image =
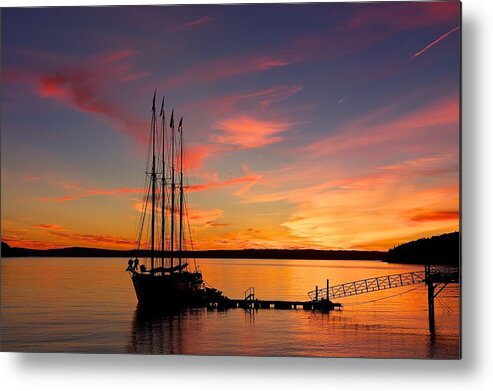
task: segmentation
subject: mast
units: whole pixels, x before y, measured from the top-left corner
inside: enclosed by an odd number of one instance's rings
[[[172,111],[170,123],[171,131],[171,176],[172,174],[171,181],[171,212],[170,247],[170,251],[171,253],[170,258],[170,262],[171,272],[173,272],[173,266],[174,236],[175,202],[175,163],[174,150],[175,148],[174,143],[175,139],[174,124],[174,108]]]
[[[165,201],[166,189],[165,166],[165,139],[166,141],[165,132],[165,123],[164,100],[163,96],[160,114],[161,118],[162,132],[161,130],[162,142],[162,178],[161,186],[162,190],[161,199],[161,267],[164,268],[164,262],[165,240]]]
[[[154,241],[155,215],[155,192],[156,178],[155,155],[155,143],[156,123],[155,102],[156,94],[156,90],[153,97],[152,110],[152,121],[151,125],[152,131],[152,166],[151,177],[152,195],[151,199],[152,199],[151,227],[151,274],[154,267],[154,245],[155,245]]]
[[[179,221],[179,260],[180,272],[181,274],[182,256],[182,251],[183,233],[182,235],[183,227],[183,169],[183,130],[182,125],[183,117],[181,117],[178,128],[178,132],[180,133],[180,198]]]

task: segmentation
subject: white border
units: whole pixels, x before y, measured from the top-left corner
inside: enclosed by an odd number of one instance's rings
[[[493,129],[486,126],[492,111],[491,101],[493,58],[491,47],[493,41],[492,0],[463,0],[463,6],[463,204],[463,359],[458,361],[332,359],[266,358],[170,356],[163,357],[120,355],[30,354],[0,353],[0,383],[3,389],[28,390],[88,390],[99,389],[145,391],[152,389],[243,390],[281,389],[298,391],[328,389],[352,390],[358,388],[366,390],[467,390],[489,390],[493,381],[493,336],[493,306],[492,302],[493,280],[493,256],[489,256],[491,252],[491,231],[493,192]],[[0,0],[0,6],[109,5],[135,4],[137,1],[48,1]],[[140,4],[161,4],[170,2],[148,0]],[[204,3],[199,1],[173,2],[174,3]],[[215,1],[215,3],[234,3],[235,1]]]

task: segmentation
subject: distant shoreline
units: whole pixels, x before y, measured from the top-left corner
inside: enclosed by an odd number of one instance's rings
[[[252,259],[330,260],[372,260],[403,264],[460,265],[460,232],[452,232],[428,238],[424,238],[401,244],[387,251],[341,250],[289,249],[259,249],[183,251],[180,255],[184,258]],[[42,250],[12,247],[2,241],[1,246],[1,257],[9,258],[16,257],[78,257],[82,258],[109,257],[133,258],[137,257],[148,258],[152,253],[148,250],[116,250],[80,247],[72,247]],[[170,258],[171,253],[165,251],[164,257]],[[155,256],[160,257],[164,255],[160,252],[156,252]],[[181,253],[175,252],[173,257],[178,258]]]
[[[382,251],[330,250],[309,250],[261,249],[245,249],[243,250],[212,250],[184,251],[181,256],[185,258],[204,258],[257,259],[296,259],[319,260],[383,260],[387,253]],[[125,257],[129,258],[140,257],[149,257],[151,253],[147,250],[114,250],[91,248],[74,247],[42,250],[10,247],[10,248],[3,247],[1,256],[10,258],[15,257]],[[164,252],[164,257],[170,257],[170,252]],[[174,257],[179,257],[180,253],[175,251]],[[155,257],[161,257],[162,253],[158,252]]]

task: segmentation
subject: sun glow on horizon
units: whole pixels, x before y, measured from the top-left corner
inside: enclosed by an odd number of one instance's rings
[[[2,46],[2,240],[11,246],[43,249],[76,246],[115,249],[135,248],[139,211],[143,211],[142,195],[152,93],[165,94],[167,120],[172,110],[184,116],[186,187],[188,212],[195,250],[255,248],[385,250],[407,241],[459,230],[459,138],[460,84],[459,37],[460,5],[454,2],[385,4],[387,12],[379,12],[380,4],[304,4],[294,10],[284,5],[265,6],[265,16],[282,11],[289,15],[274,28],[251,7],[216,7],[213,18],[200,7],[154,7],[155,15],[148,15],[143,8],[117,7],[100,16],[90,7],[83,16],[72,9],[7,9],[2,12],[2,25],[5,31]],[[91,37],[67,46],[66,30]],[[18,24],[30,20],[30,36],[15,35]],[[162,36],[165,40],[149,40],[149,36]],[[296,29],[288,21],[297,17]],[[122,27],[132,22],[132,31]]]

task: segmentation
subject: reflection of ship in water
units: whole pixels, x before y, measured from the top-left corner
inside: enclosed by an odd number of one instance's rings
[[[256,317],[259,310],[253,308],[235,311],[231,315],[231,311],[203,308],[184,308],[172,310],[151,308],[138,305],[134,313],[126,349],[127,353],[140,354],[230,354],[242,351],[238,347],[245,347],[255,341],[254,334]],[[237,330],[233,332],[230,328]],[[223,350],[218,350],[222,346]]]
[[[147,354],[182,354],[184,351],[184,334],[183,325],[186,321],[186,318],[194,315],[190,311],[182,310],[168,312],[144,311],[139,305],[135,312],[132,327],[130,340],[127,349],[128,353]]]

